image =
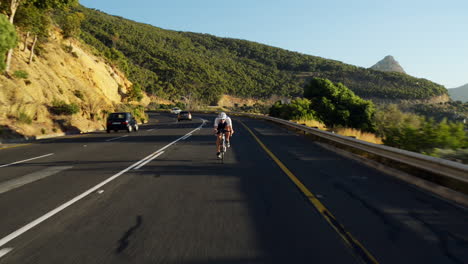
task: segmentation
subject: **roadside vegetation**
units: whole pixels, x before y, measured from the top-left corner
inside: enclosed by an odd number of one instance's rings
[[[297,98],[288,103],[277,102],[270,108],[269,115],[273,116],[330,131],[341,135],[348,136],[374,143],[385,145],[438,157],[464,162],[468,161],[468,136],[463,123],[450,121],[445,118],[439,121],[412,113],[406,113],[401,111],[398,106],[393,104],[376,107],[372,102],[361,99],[353,93],[347,87],[340,83],[336,84],[326,79],[315,78],[306,86],[304,94],[308,98]]]

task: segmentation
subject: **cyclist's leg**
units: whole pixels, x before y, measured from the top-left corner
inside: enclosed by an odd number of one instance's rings
[[[232,130],[230,126],[227,126],[226,131],[226,141],[229,142],[230,142],[231,134],[231,130]]]
[[[220,152],[221,144],[222,135],[219,131],[217,134],[216,144],[217,148],[217,153],[219,153]]]

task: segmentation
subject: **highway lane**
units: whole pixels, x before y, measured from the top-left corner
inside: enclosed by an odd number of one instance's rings
[[[94,133],[86,135],[60,138],[22,147],[1,150],[1,156],[2,164],[7,164],[17,160],[22,160],[43,153],[54,153],[54,155],[6,167],[0,168],[0,209],[2,216],[0,220],[0,237],[3,237],[47,212],[69,200],[120,171],[151,153],[156,149],[164,146],[188,132],[196,125],[200,125],[201,121],[191,126],[182,126],[175,124],[172,117],[163,116],[157,119],[153,116],[152,120],[158,120],[159,123],[142,126],[142,130],[137,133]],[[11,190],[4,188],[10,181],[21,180],[39,174],[45,174],[50,173],[48,177],[28,183]],[[105,140],[128,135],[127,137],[112,141]]]
[[[215,160],[214,137],[211,133],[211,124],[166,149],[164,153],[137,170],[131,169],[101,188],[103,192],[94,192],[36,227],[4,245],[0,249],[14,249],[0,259],[0,263],[360,263],[359,250],[346,244],[341,234],[332,227],[239,122],[245,123],[255,134],[328,209],[351,236],[380,263],[467,263],[467,212],[398,181],[377,171],[327,151],[308,139],[266,122],[235,117],[236,132],[231,149],[227,152],[225,165]],[[69,151],[25,163],[36,170],[52,166],[75,166],[57,174],[0,195],[0,208],[7,216],[0,219],[1,232],[0,239],[23,223],[44,213],[130,165],[199,126],[200,122],[173,123],[170,116],[157,116],[164,121],[149,127],[156,129],[105,142],[119,135],[99,133],[48,144],[50,146],[27,146],[23,148],[41,147],[43,151],[59,151],[68,145]],[[9,173],[13,173],[22,166],[9,167]],[[32,170],[22,168],[16,177]],[[211,121],[214,116],[200,116]]]

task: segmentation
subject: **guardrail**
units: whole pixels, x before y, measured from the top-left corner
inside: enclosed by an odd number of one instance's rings
[[[246,116],[253,118],[268,120],[273,122],[305,132],[318,138],[325,141],[330,142],[342,148],[372,155],[380,161],[384,160],[390,161],[394,164],[401,164],[397,167],[407,167],[403,169],[411,172],[410,174],[468,195],[468,165],[416,153],[391,147],[375,144],[336,134],[277,118],[266,116],[245,113],[231,112],[231,114]]]

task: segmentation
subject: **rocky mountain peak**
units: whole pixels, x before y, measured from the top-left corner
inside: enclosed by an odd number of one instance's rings
[[[400,65],[394,58],[394,57],[389,55],[371,67],[371,69],[382,71],[391,72],[395,72],[406,73],[402,67]]]

